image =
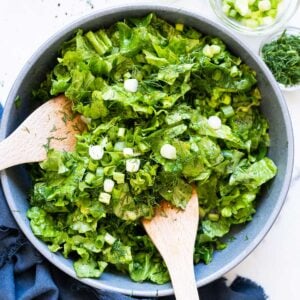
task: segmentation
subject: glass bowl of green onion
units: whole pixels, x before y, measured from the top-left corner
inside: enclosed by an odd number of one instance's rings
[[[292,27],[287,27],[271,35],[262,41],[259,51],[261,57],[268,67],[273,74],[280,87],[282,91],[294,91],[300,89],[300,28]]]
[[[249,35],[258,35],[269,34],[279,29],[287,23],[296,11],[300,4],[300,0],[209,0],[212,8],[216,14],[225,25],[241,33]]]

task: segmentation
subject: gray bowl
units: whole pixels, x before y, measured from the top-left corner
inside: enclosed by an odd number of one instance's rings
[[[258,202],[257,212],[254,217],[253,221],[243,226],[235,227],[231,233],[235,238],[224,251],[215,251],[213,260],[209,265],[199,264],[195,266],[197,285],[202,286],[218,278],[242,261],[259,243],[271,227],[280,211],[286,196],[291,178],[293,162],[293,137],[291,123],[287,108],[281,93],[273,77],[259,57],[254,54],[235,36],[223,27],[193,13],[185,10],[155,5],[135,5],[133,6],[124,6],[97,12],[81,19],[59,32],[44,44],[31,58],[27,63],[16,80],[8,97],[4,111],[1,128],[1,135],[2,139],[11,133],[18,125],[32,110],[31,91],[43,80],[45,73],[53,67],[58,51],[62,42],[71,38],[77,28],[83,28],[84,30],[95,29],[100,26],[106,26],[130,16],[142,16],[152,11],[161,17],[173,23],[180,22],[191,26],[206,34],[218,36],[226,43],[232,52],[239,56],[257,72],[258,83],[263,99],[261,109],[269,121],[270,127],[271,146],[269,150],[269,155],[275,162],[278,167],[278,174],[274,180],[264,188],[263,192]],[[28,207],[27,194],[30,187],[30,179],[23,165],[2,171],[1,177],[5,195],[11,210],[18,224],[32,244],[51,262],[68,274],[76,278],[72,265],[72,261],[64,258],[59,254],[54,254],[49,251],[46,245],[35,237],[31,231],[26,212]],[[170,284],[159,285],[148,283],[136,283],[130,280],[128,276],[105,272],[100,279],[80,279],[85,283],[96,288],[110,290],[137,296],[160,296],[172,294],[173,290]],[[16,109],[14,103],[16,96],[20,96],[22,100],[20,109]]]

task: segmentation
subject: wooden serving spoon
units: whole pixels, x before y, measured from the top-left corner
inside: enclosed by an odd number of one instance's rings
[[[45,160],[47,156],[47,149],[52,148],[63,151],[70,151],[74,150],[76,142],[75,135],[83,131],[85,126],[78,115],[74,117],[71,107],[71,102],[65,96],[60,96],[48,101],[37,109],[8,137],[0,143],[0,170],[13,166],[25,163],[39,162]],[[150,220],[143,219],[143,224],[146,231],[161,254],[168,268],[176,297],[177,300],[198,300],[199,298],[195,281],[193,263],[193,256],[194,246],[199,219],[198,204],[198,197],[194,188],[193,193],[184,211],[171,206],[167,201],[162,201],[160,206],[157,209],[154,217]]]
[[[0,143],[0,170],[2,170],[15,165],[26,163],[39,162],[45,160],[47,156],[47,149],[48,147],[64,151],[73,151],[76,143],[75,135],[84,130],[84,124],[78,116],[74,116],[71,107],[71,102],[65,96],[59,96],[48,101],[35,110],[12,134]]]
[[[174,290],[175,296],[177,300],[198,300],[199,298],[194,273],[193,256],[195,240],[198,226],[199,218],[198,197],[195,189],[193,190],[192,196],[187,205],[184,211],[172,206],[168,201],[162,201],[157,209],[153,218],[149,220],[143,218],[143,224],[146,231],[163,258],[167,266],[171,279]]]

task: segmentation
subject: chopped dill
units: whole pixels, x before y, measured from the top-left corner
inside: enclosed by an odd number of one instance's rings
[[[80,125],[76,123],[77,124],[73,124],[72,127],[74,130],[75,131],[79,132],[79,134],[82,130],[80,127]]]
[[[63,114],[62,121],[66,124],[68,120],[69,120],[67,115],[66,112],[64,112],[62,111]]]
[[[229,236],[228,241],[230,242],[234,242],[232,241],[236,240],[236,237],[232,236]]]
[[[53,132],[57,131],[57,128],[54,124],[52,128],[50,131],[51,132]]]
[[[296,35],[288,34],[285,30],[279,38],[263,46],[262,51],[262,55],[263,59],[271,71],[278,82],[286,86],[291,86],[296,85],[300,83],[300,34]]]
[[[16,109],[20,108],[21,104],[21,100],[20,96],[17,96],[15,99],[14,104]]]
[[[52,137],[52,139],[60,141],[62,141],[68,138],[66,137]]]
[[[30,135],[30,131],[26,125],[23,129],[25,131],[29,133]]]
[[[69,114],[65,111],[61,110],[63,111],[59,111],[63,116],[62,115],[62,120],[66,125],[67,121],[71,121],[75,118],[75,114],[71,113],[73,114],[69,113]]]
[[[46,151],[49,151],[50,147],[50,143],[53,138],[54,137],[48,137],[47,139],[47,143],[42,146],[44,147]]]

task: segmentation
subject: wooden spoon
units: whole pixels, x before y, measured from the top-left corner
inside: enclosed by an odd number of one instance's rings
[[[76,140],[75,135],[84,130],[84,124],[79,117],[74,115],[71,109],[71,102],[65,96],[60,96],[48,101],[35,110],[12,134],[0,143],[0,170],[16,165],[27,163],[37,162],[45,160],[47,156],[47,149],[48,147],[63,151],[70,151],[74,150]]]
[[[47,148],[52,148],[64,151],[73,151],[76,143],[75,134],[79,133],[86,127],[78,116],[74,117],[71,107],[71,102],[65,96],[59,96],[48,101],[37,109],[8,137],[0,143],[0,170],[19,164],[37,162],[45,160],[47,156]],[[143,219],[143,224],[146,231],[156,246],[165,261],[169,271],[174,290],[177,300],[198,300],[199,298],[195,281],[193,262],[193,255],[195,239],[198,226],[199,215],[198,208],[198,198],[194,188],[191,199],[189,201],[185,210],[180,210],[171,206],[168,202],[163,201],[157,209],[154,217],[150,220]]]
[[[162,201],[160,205],[156,210],[155,215],[151,220],[143,219],[143,224],[146,231],[158,250],[162,256],[166,264],[169,271],[175,295],[177,300],[198,300],[199,298],[194,273],[193,256],[195,240],[198,227],[199,218],[198,197],[195,189],[193,189],[193,194],[187,205],[185,210],[180,210],[172,206],[167,201]]]

